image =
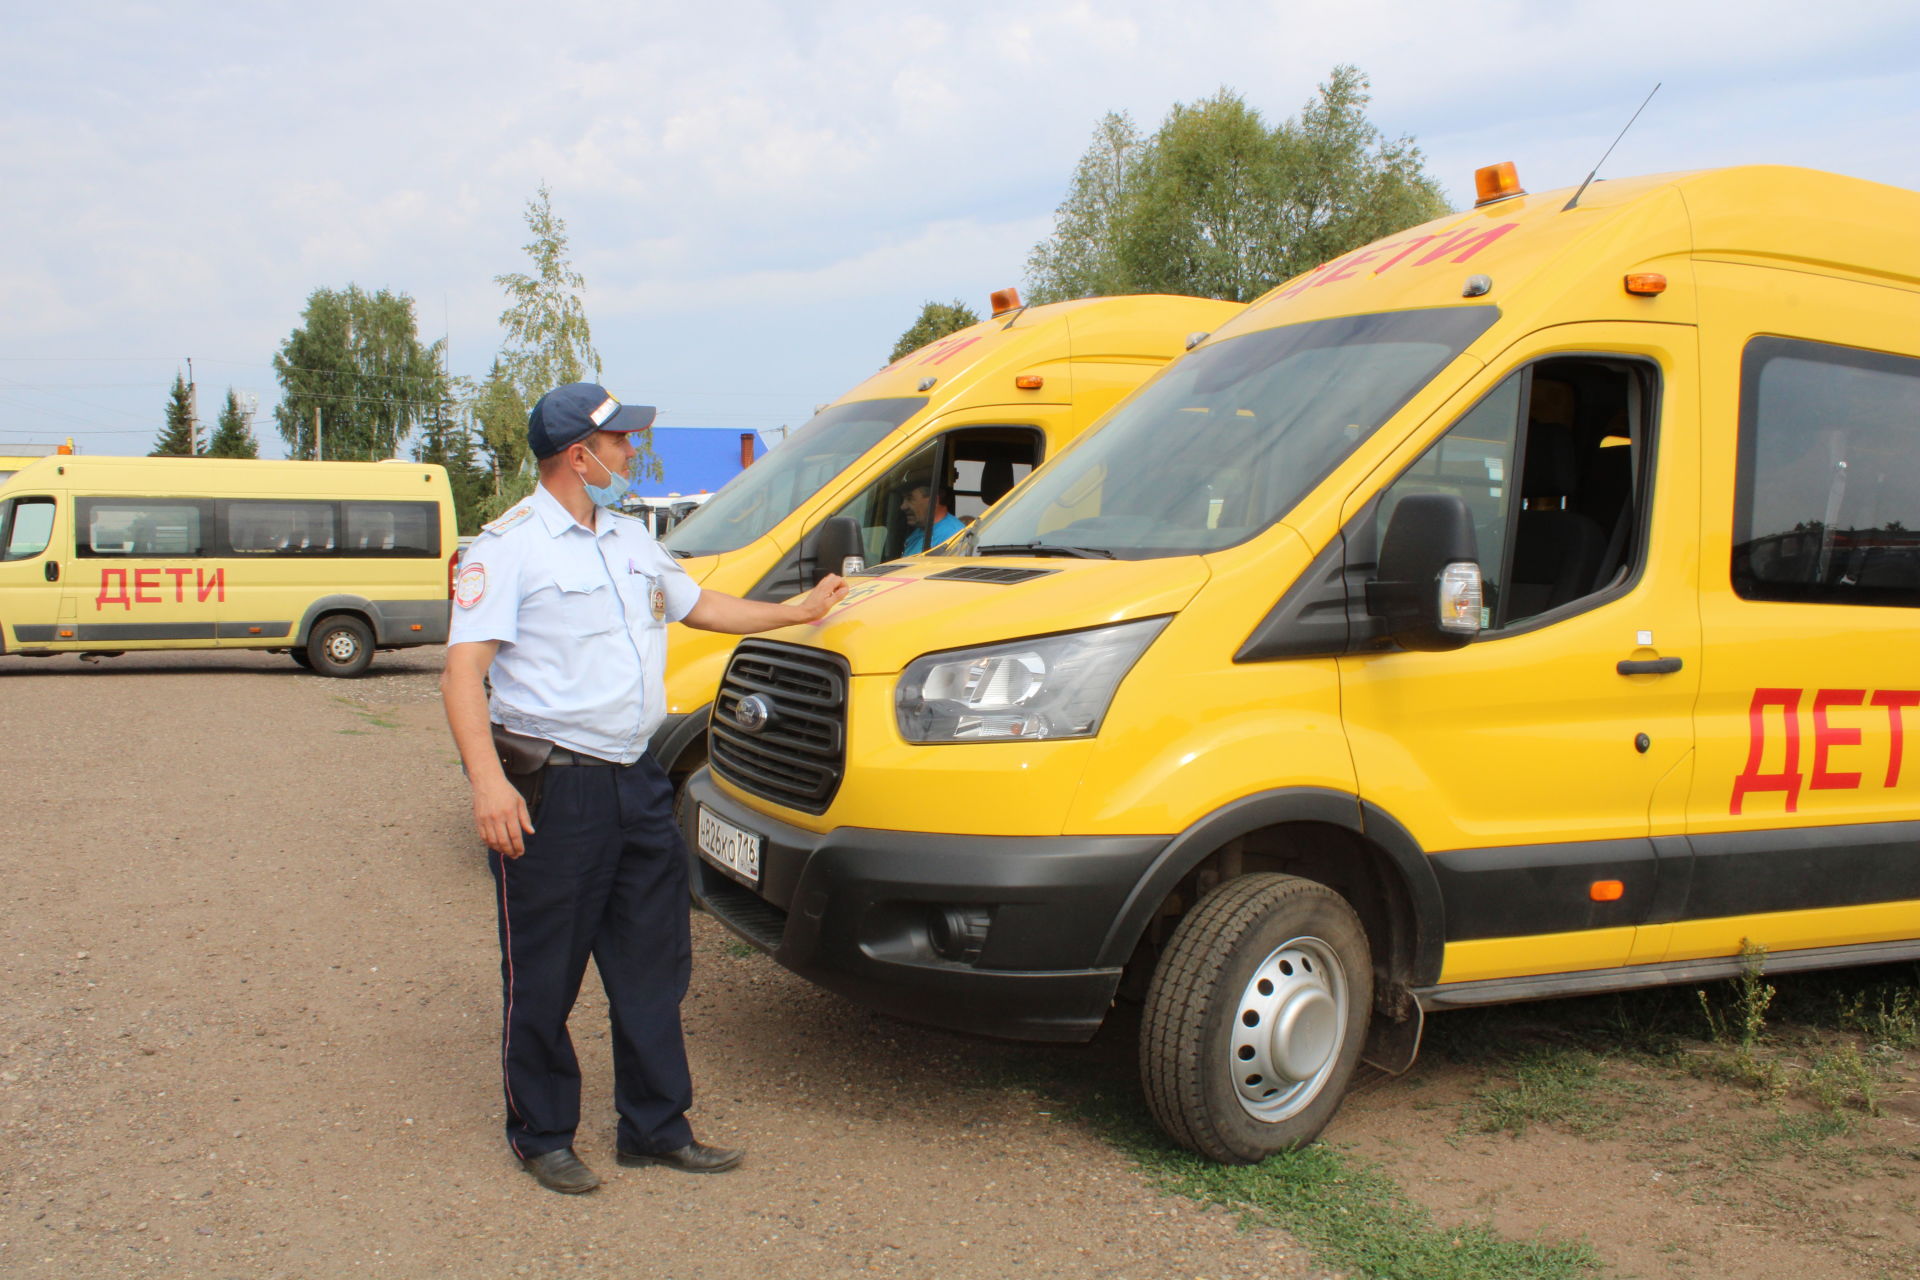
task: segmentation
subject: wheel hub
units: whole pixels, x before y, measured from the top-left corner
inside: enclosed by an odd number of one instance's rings
[[[1339,1058],[1345,1035],[1347,988],[1344,973],[1330,945],[1316,938],[1304,937],[1288,941],[1270,953],[1255,970],[1237,1002],[1227,1062],[1242,1107],[1256,1119],[1269,1122],[1285,1119],[1309,1104]]]
[[[333,662],[344,665],[352,661],[357,654],[357,642],[351,634],[344,632],[336,632],[326,638],[325,647],[327,655]]]

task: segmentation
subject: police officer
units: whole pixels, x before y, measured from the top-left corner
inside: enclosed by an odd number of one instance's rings
[[[738,1164],[744,1153],[696,1142],[686,1118],[692,1094],[679,1015],[691,962],[684,848],[673,820],[671,784],[645,748],[663,717],[667,623],[741,635],[819,618],[847,591],[845,582],[831,574],[797,604],[754,602],[697,587],[638,521],[607,510],[628,489],[635,450],[628,434],[651,426],[653,408],[622,405],[598,385],[577,382],[547,392],[529,415],[528,442],[540,470],[534,494],[488,525],[462,560],[442,686],[445,709],[471,785],[473,812],[495,879],[505,1003],[502,1054],[508,1144],[525,1169],[548,1189],[569,1193],[591,1191],[600,1180],[572,1151],[579,1110],[579,1071],[566,1024],[591,954],[600,973],[611,1015],[620,1165],[660,1164],[690,1172],[722,1172]]]

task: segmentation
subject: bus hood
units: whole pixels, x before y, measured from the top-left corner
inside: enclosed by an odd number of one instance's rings
[[[1210,575],[1202,556],[1134,561],[1106,561],[1054,558],[931,558],[889,563],[879,573],[852,578],[849,594],[818,622],[785,628],[771,637],[836,652],[846,658],[854,674],[892,674],[926,653],[1101,626],[1176,612],[1192,599]]]

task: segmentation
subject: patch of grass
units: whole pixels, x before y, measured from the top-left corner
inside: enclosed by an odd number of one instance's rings
[[[353,698],[342,695],[334,695],[333,700],[349,709],[364,722],[382,728],[399,728],[400,723],[384,714],[387,709],[375,709]]]
[[[728,956],[738,959],[746,959],[751,958],[759,954],[758,950],[750,944],[738,939],[730,939],[725,944],[725,951]]]
[[[1754,1135],[1755,1142],[1769,1155],[1777,1155],[1786,1150],[1809,1154],[1829,1139],[1844,1135],[1852,1126],[1847,1116],[1832,1112],[1807,1114],[1778,1114],[1772,1125]]]
[[[1151,1125],[1137,1099],[1117,1100],[1103,1090],[1075,1100],[1070,1108],[1133,1159],[1156,1187],[1201,1202],[1237,1211],[1244,1223],[1283,1228],[1306,1244],[1320,1266],[1350,1271],[1369,1280],[1570,1280],[1601,1275],[1600,1258],[1586,1242],[1512,1241],[1482,1223],[1449,1229],[1439,1225],[1381,1169],[1320,1143],[1249,1166],[1219,1166],[1175,1147]]]
[[[1547,1124],[1581,1134],[1593,1133],[1610,1126],[1619,1117],[1604,1096],[1613,1087],[1603,1072],[1603,1059],[1583,1049],[1537,1049],[1523,1054],[1511,1068],[1511,1081],[1478,1089],[1465,1107],[1461,1128],[1468,1132],[1490,1133],[1505,1132],[1518,1137],[1534,1124]]]

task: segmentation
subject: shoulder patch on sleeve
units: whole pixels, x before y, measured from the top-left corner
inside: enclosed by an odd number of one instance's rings
[[[483,526],[483,532],[500,534],[520,524],[534,513],[531,504],[523,503],[511,509],[499,517]]]
[[[475,562],[464,566],[458,576],[455,589],[455,602],[461,609],[471,609],[483,599],[487,584],[487,575],[484,563]]]

